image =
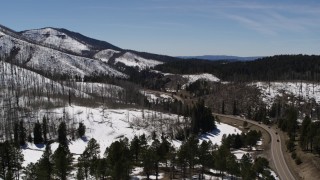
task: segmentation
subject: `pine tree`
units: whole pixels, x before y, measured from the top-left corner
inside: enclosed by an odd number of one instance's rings
[[[85,134],[86,126],[81,122],[80,121],[79,126],[77,130],[79,138],[83,137]]]
[[[44,115],[43,117],[42,128],[43,138],[45,143],[47,143],[48,139],[47,136],[48,130],[47,119]]]
[[[241,175],[242,179],[246,180],[255,179],[255,173],[253,169],[252,159],[250,155],[251,154],[244,154],[241,159],[240,161]]]
[[[141,150],[140,142],[139,138],[135,135],[130,144],[130,150],[133,156],[136,163],[137,163]]]
[[[23,120],[20,121],[19,132],[19,138],[20,146],[24,146],[26,144],[25,139],[26,141],[26,129],[24,128],[24,124]]]
[[[11,179],[13,176],[10,175],[16,174],[19,179],[20,172],[22,168],[22,163],[24,160],[23,155],[19,146],[18,149],[16,146],[8,141],[3,142],[5,143],[0,143],[0,178],[5,179]]]
[[[39,144],[43,143],[43,139],[42,134],[43,133],[42,130],[41,123],[40,125],[39,121],[37,121],[34,126],[33,132],[34,138],[34,144]]]
[[[67,135],[66,124],[65,122],[61,122],[59,125],[58,130],[58,141],[60,145],[67,147],[68,145]]]
[[[24,169],[24,173],[25,177],[26,180],[36,180],[37,178],[36,171],[36,167],[37,165],[33,163],[29,163]]]
[[[209,168],[213,163],[213,158],[210,152],[210,150],[212,145],[210,141],[209,142],[205,141],[203,141],[200,146],[199,149],[199,157],[198,161],[201,166],[201,176],[203,177],[204,172],[205,168]]]
[[[72,155],[69,150],[68,146],[65,146],[61,144],[60,143],[56,151],[54,152],[53,157],[53,162],[54,166],[53,167],[53,171],[56,177],[57,177],[61,180],[67,180],[69,175],[73,168],[72,167],[72,163],[73,159]]]
[[[94,138],[92,138],[88,143],[86,148],[82,154],[79,158],[79,164],[82,168],[85,178],[86,179],[88,179],[89,171],[91,175],[95,175],[96,166],[97,164],[96,163],[99,158],[100,150],[100,146]]]
[[[107,157],[107,161],[109,165],[110,169],[110,174],[113,179],[128,179],[131,167],[130,158],[130,151],[128,147],[127,140],[121,140],[113,143],[110,146],[106,151]]]
[[[38,179],[48,179],[48,180],[52,179],[53,169],[52,156],[51,158],[52,154],[51,148],[49,144],[47,144],[44,152],[41,158],[38,162],[36,166],[37,168],[36,172]]]

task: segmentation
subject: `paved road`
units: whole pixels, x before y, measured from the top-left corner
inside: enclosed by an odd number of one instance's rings
[[[243,121],[247,121],[247,122],[258,126],[264,129],[270,134],[271,138],[271,150],[270,148],[271,154],[271,158],[275,166],[277,172],[281,180],[295,180],[295,178],[292,174],[288,167],[284,158],[281,146],[281,140],[279,136],[280,135],[277,135],[275,130],[270,128],[269,127],[269,126],[262,124],[257,123],[259,122],[244,119],[232,116],[216,114],[217,115],[239,120]],[[279,143],[278,141],[279,139]]]

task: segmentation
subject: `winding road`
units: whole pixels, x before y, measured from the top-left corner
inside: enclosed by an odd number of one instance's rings
[[[215,114],[215,115],[223,117],[228,117],[226,118],[234,119],[242,121],[247,121],[247,122],[255,125],[260,127],[264,129],[270,134],[271,140],[271,149],[270,147],[271,154],[271,158],[276,169],[276,171],[279,176],[281,180],[294,180],[296,179],[293,175],[288,167],[283,155],[281,144],[281,140],[278,134],[276,134],[276,131],[269,126],[262,124],[259,123],[255,121],[244,119],[238,117],[227,115]]]

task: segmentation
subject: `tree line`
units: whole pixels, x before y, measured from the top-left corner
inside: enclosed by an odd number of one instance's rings
[[[224,61],[193,60],[187,60],[173,61],[163,64],[156,66],[155,69],[164,72],[178,74],[212,73],[221,79],[225,81],[278,81],[295,80],[320,81],[320,56],[314,55],[299,55],[278,55],[270,57],[266,57],[251,61],[240,62]]]

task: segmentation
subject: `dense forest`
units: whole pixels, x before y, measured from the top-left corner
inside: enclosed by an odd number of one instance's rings
[[[295,80],[320,81],[320,56],[311,55],[279,55],[277,56],[267,57],[259,59],[254,61],[239,62],[218,61],[196,60],[186,60],[174,61],[159,65],[155,67],[155,69],[163,72],[181,74],[210,73],[214,74],[219,78],[225,81],[277,81],[281,80],[285,81],[290,80]]]

